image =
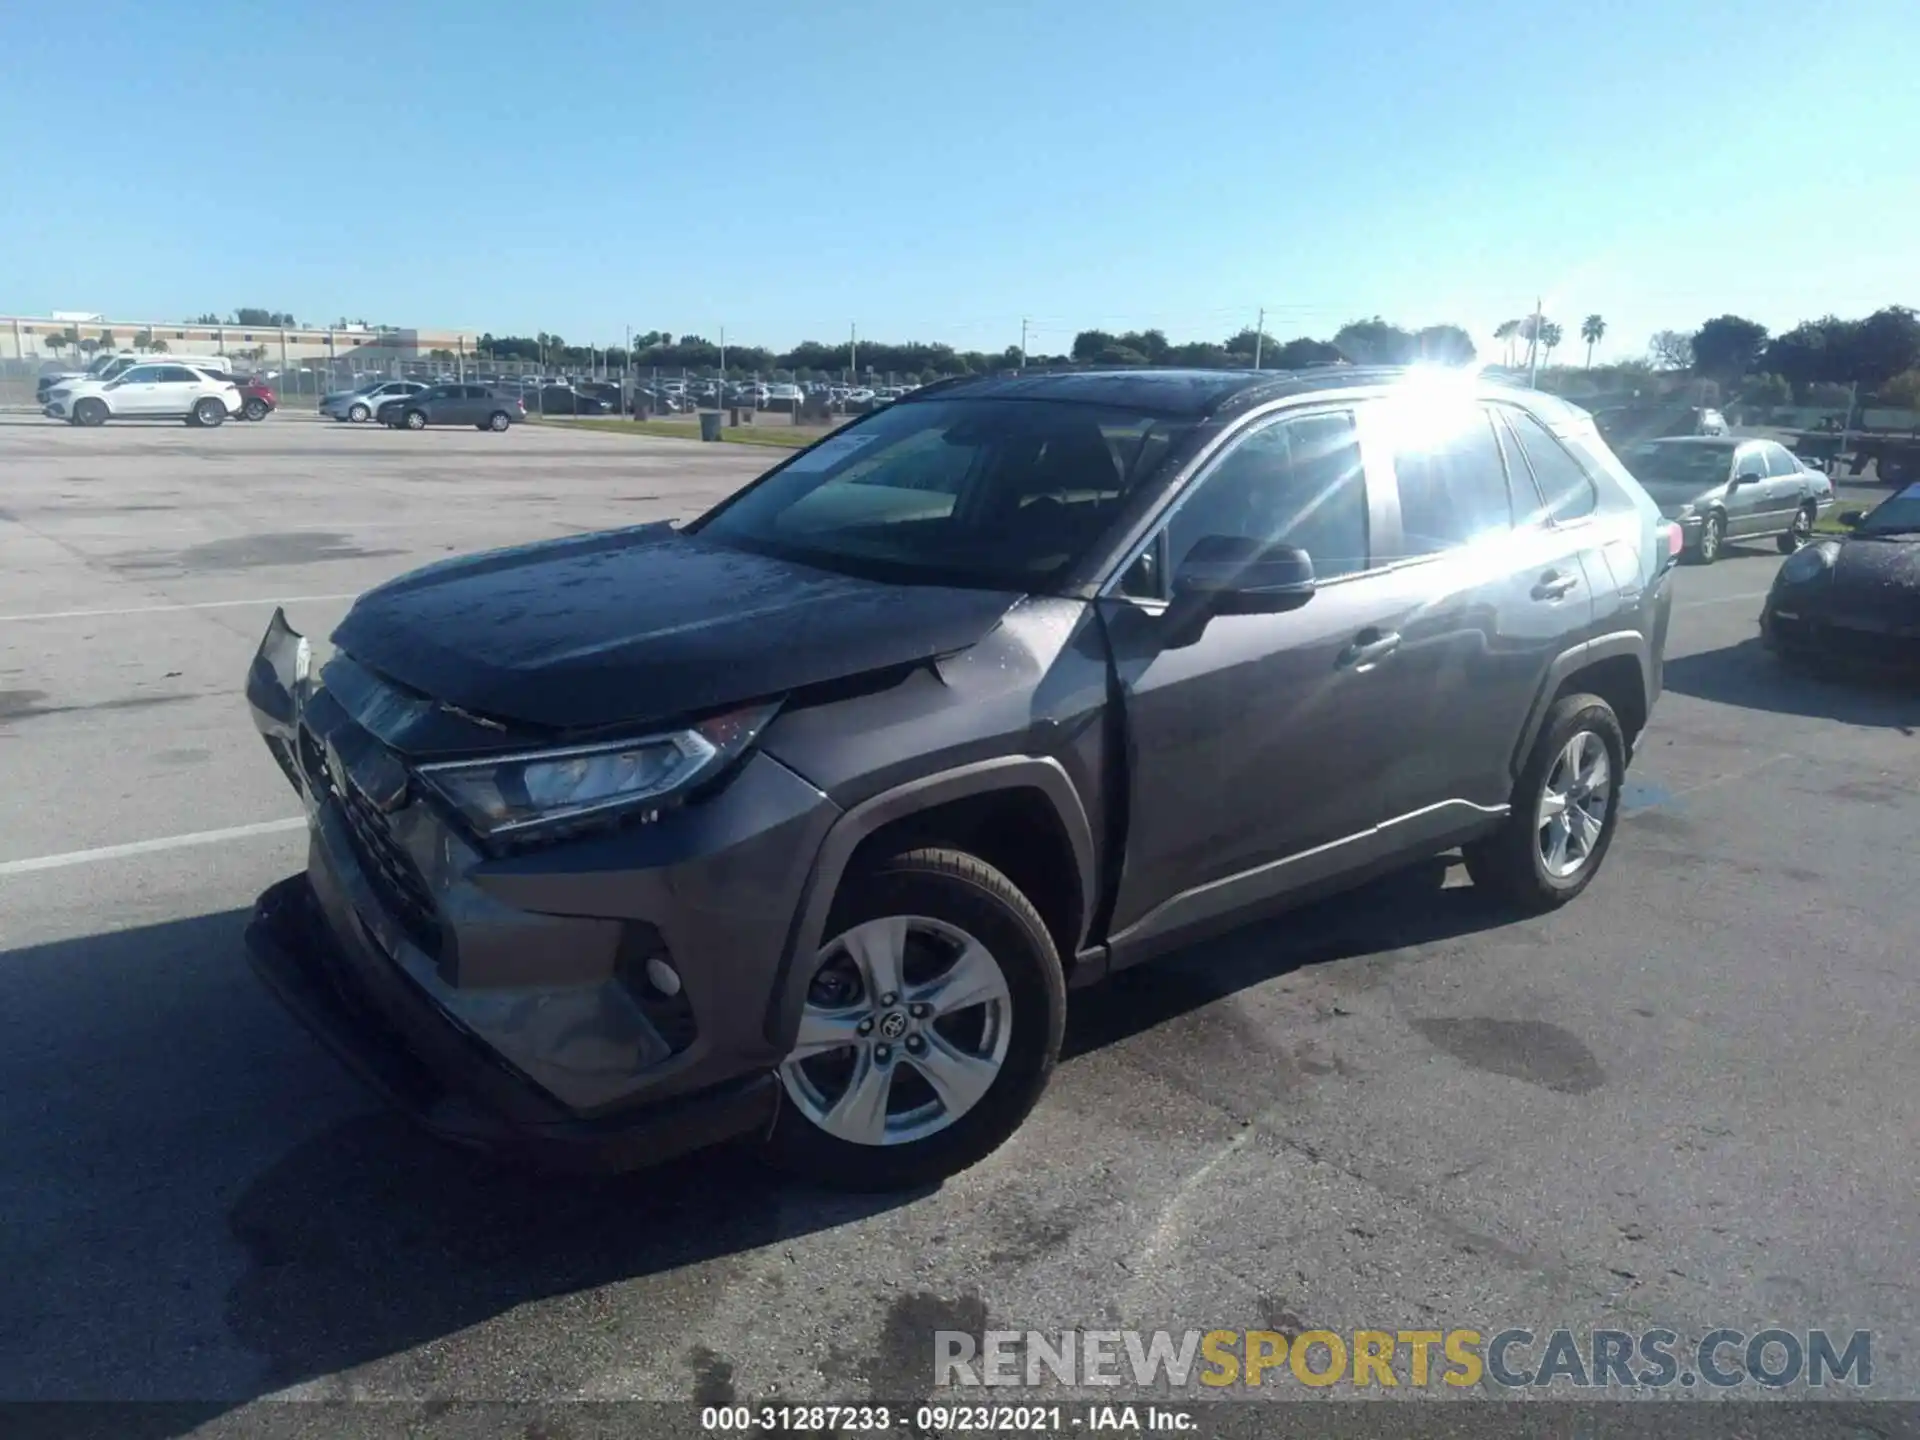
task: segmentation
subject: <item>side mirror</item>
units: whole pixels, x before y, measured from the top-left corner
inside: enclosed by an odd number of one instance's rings
[[[1732,484],[1737,487],[1759,482],[1765,477],[1758,472],[1746,471],[1735,475]]]
[[[1865,518],[1864,512],[1858,509],[1849,509],[1840,513],[1837,518],[1840,524],[1850,528],[1857,527]]]
[[[1174,598],[1218,612],[1235,614],[1278,613],[1305,603],[1315,593],[1317,583],[1311,558],[1305,550],[1286,544],[1269,544],[1245,537],[1205,536],[1193,544],[1174,578]]]

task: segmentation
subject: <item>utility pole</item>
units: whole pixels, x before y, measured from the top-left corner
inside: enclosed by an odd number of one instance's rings
[[[1532,318],[1529,351],[1529,388],[1537,388],[1538,366],[1543,301],[1542,297],[1537,297],[1535,310]]]
[[[1256,343],[1254,355],[1254,368],[1258,371],[1261,367],[1262,348],[1264,336],[1264,307],[1261,307],[1258,312],[1256,327]]]
[[[858,377],[857,354],[857,322],[852,322],[850,326],[850,383],[857,383]]]
[[[725,328],[723,324],[719,331],[719,364],[718,391],[716,395],[716,408],[724,399],[724,391],[726,376],[725,353],[726,347]]]
[[[1019,350],[1020,359],[1019,368],[1022,372],[1027,362],[1027,348],[1029,321],[1024,316],[1021,321],[1021,332]]]

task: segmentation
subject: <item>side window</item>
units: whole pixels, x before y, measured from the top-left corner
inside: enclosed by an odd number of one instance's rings
[[[1793,456],[1778,444],[1768,443],[1763,449],[1767,464],[1767,471],[1770,477],[1788,477],[1797,476],[1800,472],[1800,466]]]
[[[141,366],[132,368],[122,373],[118,378],[120,383],[131,384],[155,383],[161,377],[161,367],[153,366]]]
[[[1295,545],[1309,553],[1317,576],[1324,579],[1366,570],[1369,562],[1368,512],[1365,475],[1354,417],[1345,411],[1280,420],[1249,433],[1224,455],[1168,521],[1166,555],[1175,575],[1195,542],[1206,536],[1228,536]],[[1130,573],[1126,588],[1131,592],[1135,583]]]
[[[1518,409],[1507,409],[1504,414],[1521,454],[1532,473],[1549,517],[1556,522],[1570,522],[1591,515],[1597,509],[1597,495],[1592,478],[1535,416]]]
[[[198,383],[202,377],[183,366],[160,367],[158,375],[161,382],[171,384],[190,383]]]
[[[1388,402],[1383,408],[1392,442],[1400,502],[1403,548],[1406,556],[1434,554],[1473,543],[1487,535],[1510,531],[1514,520],[1503,457],[1488,410],[1472,403],[1444,406],[1413,402]]]

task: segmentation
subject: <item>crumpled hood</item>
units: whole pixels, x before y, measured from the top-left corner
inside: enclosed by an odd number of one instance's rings
[[[649,723],[955,652],[979,641],[1020,597],[1017,593],[885,584],[836,574],[732,549],[655,525],[522,546],[446,561],[402,576],[362,596],[332,635],[335,646],[403,687],[483,716],[561,731]]]

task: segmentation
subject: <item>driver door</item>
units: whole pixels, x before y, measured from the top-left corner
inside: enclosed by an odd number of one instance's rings
[[[163,404],[163,387],[160,383],[161,366],[134,366],[110,386],[110,405],[115,415],[132,416],[144,416],[156,414]]]
[[[1384,797],[1379,778],[1408,737],[1397,717],[1405,709],[1398,637],[1419,602],[1418,581],[1376,564],[1369,536],[1391,530],[1391,470],[1368,463],[1356,413],[1340,407],[1255,420],[1208,463],[1138,558],[1108,588],[1099,608],[1116,666],[1128,740],[1129,779],[1127,849],[1110,928],[1114,966],[1132,963],[1334,874],[1349,872],[1375,856]],[[1313,594],[1281,613],[1213,613],[1196,634],[1178,624],[1169,581],[1198,540],[1214,535],[1295,545],[1310,553],[1317,583]]]

